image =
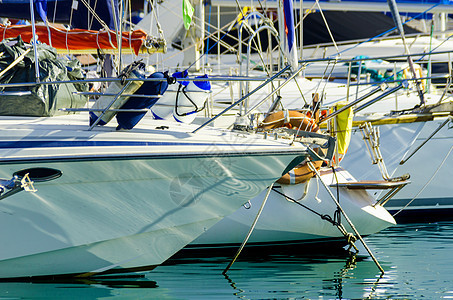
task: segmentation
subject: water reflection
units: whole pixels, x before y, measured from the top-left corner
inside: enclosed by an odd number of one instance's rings
[[[311,255],[283,254],[276,254],[261,256],[241,258],[235,263],[224,278],[231,290],[227,290],[225,283],[220,281],[219,277],[225,267],[228,263],[230,258],[220,258],[210,259],[206,258],[174,260],[165,266],[168,270],[174,268],[187,271],[186,267],[198,265],[199,273],[193,272],[179,274],[180,278],[190,277],[191,289],[185,291],[187,298],[197,298],[197,292],[207,284],[207,277],[212,279],[208,282],[216,291],[216,299],[236,296],[245,299],[263,299],[298,298],[302,297],[328,299],[342,299],[345,294],[345,286],[356,279],[354,272],[359,266],[368,277],[375,279],[366,286],[372,288],[380,273],[373,262],[364,256],[348,256],[329,253],[320,253]],[[161,287],[165,281],[170,280],[162,269],[150,274],[149,277],[155,279]],[[362,299],[364,294],[362,287],[362,282],[360,282],[361,287],[355,292],[356,298]],[[350,290],[346,289],[346,298],[350,298]],[[174,274],[171,270],[167,275]]]
[[[359,255],[349,255],[345,253],[321,253],[318,248],[314,254],[306,254],[301,245],[290,252],[281,252],[279,247],[268,253],[244,252],[224,277],[221,273],[230,260],[230,256],[180,258],[174,259],[150,272],[139,275],[105,276],[86,279],[21,282],[0,282],[0,298],[42,298],[51,299],[72,298],[76,299],[107,298],[117,297],[135,299],[236,299],[392,299],[428,299],[453,298],[453,267],[451,255],[453,248],[453,221],[434,224],[412,224],[396,226],[367,238],[367,242],[386,272],[382,277],[373,261],[361,250]]]

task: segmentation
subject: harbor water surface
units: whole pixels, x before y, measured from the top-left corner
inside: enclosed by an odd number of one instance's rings
[[[0,282],[0,299],[188,299],[448,299],[453,297],[453,221],[427,224],[405,224],[392,227],[365,239],[367,243],[386,272],[382,277],[376,266],[364,249],[360,249],[360,255],[352,256],[336,253],[302,254],[294,253],[280,253],[277,247],[268,255],[247,255],[239,258],[225,276],[221,273],[232,257],[216,257],[180,258],[171,260],[153,271],[139,275],[124,274],[124,276],[106,277],[73,281],[21,282]]]

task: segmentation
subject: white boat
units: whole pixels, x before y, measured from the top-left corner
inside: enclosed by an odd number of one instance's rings
[[[130,114],[141,115],[163,94],[171,81],[169,77],[157,72],[146,78],[143,63],[135,62],[122,70],[121,54],[117,61],[120,79],[104,79],[86,81],[77,62],[58,59],[56,50],[42,43],[37,43],[36,26],[32,15],[32,26],[26,28],[14,26],[1,27],[4,33],[15,28],[28,36],[34,47],[24,44],[19,36],[2,44],[6,54],[2,66],[8,65],[1,71],[0,140],[0,195],[1,226],[6,229],[0,235],[5,244],[0,250],[0,278],[15,278],[64,275],[84,277],[95,274],[147,270],[157,266],[227,215],[233,212],[311,154],[305,142],[289,136],[285,139],[276,134],[253,134],[208,128],[203,129],[178,123],[144,118],[138,125],[121,123],[120,117]],[[114,32],[107,32],[107,39],[113,53],[122,54],[122,48],[132,34],[118,38],[116,48],[110,36]],[[105,91],[90,91],[87,82],[112,81]],[[135,53],[147,48],[165,46],[147,38],[142,40]],[[80,43],[69,31],[65,31],[65,50],[80,47],[68,45],[68,38]],[[46,28],[54,39],[63,31],[47,24]],[[92,105],[85,109],[86,95],[101,97]],[[60,112],[90,111],[86,114],[54,116]],[[155,79],[160,80],[153,89],[140,90]],[[152,101],[144,106],[132,104],[138,98]],[[95,44],[81,51],[91,51],[101,47],[98,43],[98,31]],[[195,88],[188,86],[187,92],[196,92]],[[35,63],[35,73],[28,66]],[[118,111],[117,122],[111,120]],[[110,64],[107,57],[104,65]],[[37,64],[38,57],[44,59]],[[20,71],[22,76],[15,76]]]
[[[453,135],[451,128],[451,101],[446,103],[404,113],[391,115],[373,114],[356,118],[358,123],[370,122],[376,130],[379,130],[379,146],[388,174],[392,177],[410,174],[412,184],[406,187],[386,204],[386,208],[394,215],[398,222],[431,222],[441,220],[451,220],[451,214],[453,210],[453,192],[450,182],[451,175]],[[341,164],[353,174],[360,174],[364,179],[371,180],[382,178],[382,174],[377,166],[370,168],[371,164],[370,154],[365,146],[362,134],[358,128],[352,136],[350,151]]]
[[[0,279],[51,276],[75,276],[84,277],[97,274],[147,270],[156,267],[227,215],[233,212],[311,154],[303,140],[290,138],[279,138],[279,133],[268,135],[197,127],[161,120],[141,119],[152,105],[163,95],[172,79],[162,73],[146,74],[144,64],[136,61],[123,69],[118,78],[85,80],[78,61],[57,58],[57,51],[52,47],[36,42],[34,19],[31,27],[22,32],[29,34],[34,46],[25,45],[19,36],[0,44],[3,50],[0,91],[0,211],[2,215],[0,226],[6,229],[0,235],[5,244],[0,251]],[[90,91],[87,84],[94,81],[111,82],[105,91]],[[100,96],[95,103],[86,107],[87,95]],[[86,113],[66,115],[61,114],[81,111]],[[39,56],[43,61],[36,64]],[[116,113],[116,122],[111,120]],[[36,69],[29,68],[32,63]],[[191,86],[188,91],[195,92]]]
[[[388,37],[386,38],[379,38],[367,41],[363,40],[359,41],[341,42],[335,47],[331,44],[323,44],[304,47],[304,52],[305,58],[334,57],[340,54],[342,58],[351,58],[365,54],[371,57],[388,57],[394,60],[406,61],[404,45],[400,37]],[[413,55],[413,61],[426,62],[429,60],[436,62],[447,62],[450,60],[448,51],[451,51],[452,43],[449,39],[445,39],[433,38],[427,35],[422,35],[418,36],[409,36],[406,41],[410,51]],[[436,55],[428,55],[432,51]]]
[[[276,191],[272,191],[268,201],[247,245],[264,245],[287,244],[305,242],[336,241],[346,242],[344,235],[337,227],[326,219],[322,219],[320,215],[328,214],[333,219],[337,207],[327,191],[322,186],[317,190],[316,179],[311,179],[308,183],[292,185],[283,185],[276,190],[282,191],[284,195],[280,195]],[[280,82],[273,85],[269,85],[256,92],[247,99],[248,104],[233,112],[247,115],[246,111],[250,109],[281,87],[280,94],[280,102],[284,108],[302,109],[301,88],[307,102],[311,103],[312,94],[319,93],[326,84],[333,87],[325,90],[335,96],[328,98],[337,101],[346,95],[346,85],[324,81],[311,81],[298,77],[293,79],[279,78]],[[222,109],[229,107],[244,95],[262,85],[258,78],[266,78],[265,72],[252,70],[254,66],[248,66],[251,61],[261,62],[258,55],[253,58],[249,56],[244,59],[242,65],[236,63],[237,55],[222,55],[221,66],[216,65],[211,59],[213,73],[217,75],[224,73],[228,69],[239,68],[238,74],[251,79],[257,78],[256,82],[244,80],[246,82],[213,82],[212,87],[213,102],[209,103],[210,113],[215,114]],[[252,223],[266,192],[251,200],[251,209],[242,208],[220,222],[186,248],[198,250],[216,248],[217,250],[229,246],[237,247],[243,240]],[[343,186],[338,189],[339,197],[346,206],[345,210],[362,235],[368,235],[379,231],[396,223],[388,212],[363,188],[359,191]],[[271,102],[274,98],[252,111],[262,115],[255,114],[251,119],[259,124],[260,117],[271,109],[276,102]],[[216,119],[214,125],[220,127],[230,127],[235,121],[235,115],[226,116]],[[338,183],[357,182],[347,171],[341,170],[335,174],[342,177]],[[307,210],[288,200],[293,194],[296,199],[304,198],[299,202],[312,208],[318,215],[312,211]],[[322,178],[328,185],[332,183],[332,174],[323,174]],[[244,116],[245,127],[251,125]],[[395,103],[393,96],[388,102]],[[352,231],[349,226],[345,225],[347,231]],[[331,191],[336,194],[335,188],[331,187]],[[389,109],[385,103],[384,110]]]
[[[303,243],[313,243],[336,242],[342,246],[347,244],[344,234],[337,228],[337,223],[343,224],[349,233],[353,232],[343,217],[338,218],[337,206],[328,193],[317,179],[313,178],[305,183],[293,185],[276,184],[270,195],[252,234],[247,243],[247,247],[277,245],[287,245]],[[324,168],[320,170],[321,180],[330,187],[331,191],[338,199],[343,209],[359,232],[364,236],[372,234],[396,224],[393,218],[384,207],[376,203],[373,197],[364,189],[351,189],[352,185],[359,183],[345,169],[337,168]],[[250,201],[250,205],[244,206],[231,215],[225,218],[185,248],[189,250],[200,250],[212,248],[237,248],[243,241],[254,219],[258,212],[266,192],[262,193]]]
[[[282,175],[288,166],[307,155],[306,147],[297,142],[290,145],[290,141],[276,141],[258,136],[206,128],[192,135],[193,127],[145,119],[131,131],[117,131],[114,124],[89,130],[88,115],[68,115],[56,117],[0,117],[0,177],[15,180],[14,184],[5,184],[0,203],[2,233],[0,239],[5,241],[0,250],[0,278],[58,275],[93,274],[151,269],[160,264],[184,246],[260,192]],[[21,187],[20,179],[24,182],[25,173],[33,183],[36,193],[31,186]]]

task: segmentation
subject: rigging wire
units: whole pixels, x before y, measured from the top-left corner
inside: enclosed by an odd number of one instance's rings
[[[453,149],[453,146],[452,146],[441,163],[438,167],[434,173],[431,177],[419,191],[407,204],[395,213],[393,214],[393,218],[394,217],[409,206],[424,190],[431,182],[444,164],[445,164],[446,161]]]
[[[87,26],[88,26],[88,29],[91,29],[92,27],[92,25],[94,21],[95,16],[92,13],[90,18],[88,18],[88,22],[89,22]],[[94,8],[94,12],[96,10],[97,2],[97,0],[95,0],[93,10]],[[91,8],[91,3],[90,6]]]
[[[185,69],[187,70],[189,69],[204,57],[205,54],[209,52],[212,48],[216,46],[219,41],[217,41],[217,42],[213,44],[210,48],[197,59],[188,67]],[[221,40],[228,34],[229,34],[232,29],[228,30],[220,39]]]
[[[366,40],[359,43],[355,44],[351,47],[338,52],[336,55],[339,55],[343,53],[353,49],[365,43],[366,43],[370,42],[380,37],[388,34],[398,28],[395,26],[384,32],[374,36]],[[406,21],[402,23],[403,25],[421,16],[434,8],[440,4],[441,3],[437,3],[423,12],[420,13],[411,18]]]
[[[375,36],[368,39],[359,43],[357,43],[352,46],[341,51],[340,52],[334,42],[335,49],[337,49],[337,53],[331,56],[337,56],[349,51],[365,43],[370,42],[395,30],[396,25],[388,30]],[[403,21],[403,25],[417,18],[426,13],[434,8],[440,4],[438,3],[418,14],[404,22]],[[420,62],[424,57],[437,49],[449,39],[453,36],[452,34],[440,44],[429,52],[424,54],[422,57],[414,62]],[[376,86],[391,80],[391,77],[383,81],[367,87],[361,90],[363,92],[367,92],[365,91],[370,90]],[[404,72],[404,70],[400,70],[393,75],[396,80],[398,74]],[[319,1],[317,0],[315,4],[313,5],[312,10],[316,4]],[[308,14],[304,16],[304,20],[305,18]],[[327,22],[326,25],[327,27]]]
[[[323,20],[326,26],[326,28],[333,43],[333,44],[337,51],[338,52],[339,50],[336,43],[329,26],[327,21],[325,17],[322,9],[319,3],[319,0],[316,0],[316,3],[318,7]]]

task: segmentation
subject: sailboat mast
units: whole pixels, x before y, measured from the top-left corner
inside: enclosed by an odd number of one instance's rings
[[[402,24],[397,5],[395,0],[387,0],[393,19],[398,30],[401,36],[403,44],[404,44],[406,54],[408,55],[407,59],[409,66],[409,68],[415,80],[417,77],[414,65],[411,57],[410,54],[409,48],[406,42],[403,25]],[[416,79],[416,86],[417,90],[420,100],[420,104],[423,105],[425,104],[424,96],[420,86],[420,81]]]
[[[299,40],[300,58],[302,61],[303,57],[303,13],[303,0],[299,0],[299,36],[300,42]]]
[[[32,28],[32,32],[33,38],[32,36],[33,42],[33,47],[35,59],[35,76],[36,82],[39,82],[40,80],[39,63],[39,58],[37,48],[36,25],[35,27],[34,5],[33,0],[30,0],[30,9]]]
[[[278,17],[279,31],[280,43],[281,43],[280,47],[284,47],[285,39],[286,36],[285,31],[285,23],[283,7],[283,0],[279,0],[278,3]],[[283,51],[280,51],[279,58],[279,69],[283,69],[284,63]]]
[[[111,2],[112,11],[114,20],[113,23],[115,28],[117,41],[118,51],[118,56],[117,60],[118,64],[117,74],[119,74],[120,73],[122,68],[121,63],[122,65],[122,59],[121,54],[122,50],[121,46],[122,42],[121,27],[121,23],[119,7],[117,8],[115,4],[114,0],[110,0]],[[121,1],[118,6],[122,6]]]

